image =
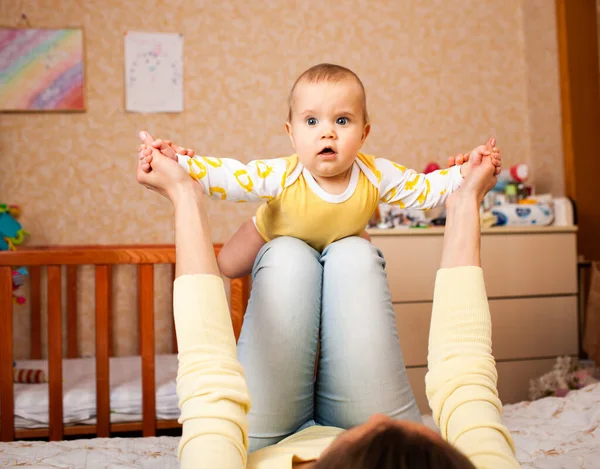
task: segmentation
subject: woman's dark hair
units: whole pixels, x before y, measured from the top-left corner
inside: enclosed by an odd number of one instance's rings
[[[354,444],[342,447],[326,454],[315,463],[315,469],[475,469],[474,465],[461,453],[445,441],[434,441],[420,433],[393,426],[375,430]]]

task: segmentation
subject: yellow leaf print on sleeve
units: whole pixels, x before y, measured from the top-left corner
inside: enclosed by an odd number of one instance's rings
[[[273,168],[262,161],[258,160],[256,163],[257,173],[259,177],[264,179],[269,176],[273,170]]]
[[[392,161],[391,164],[402,172],[404,172],[406,171],[406,167],[398,164]]]
[[[449,174],[449,169],[443,169],[445,170],[441,170],[439,174],[441,175],[445,175]]]
[[[189,173],[192,178],[198,181],[206,176],[207,172],[206,166],[197,158],[188,158]]]
[[[393,188],[382,198],[382,202],[386,203],[390,203],[391,200],[395,197],[396,193],[397,193],[396,188]]]
[[[220,167],[223,163],[221,159],[220,158],[210,157],[203,157],[204,161],[212,166],[216,168]]]
[[[428,195],[429,195],[431,189],[429,180],[427,179],[425,180],[426,184],[426,189],[422,191],[417,200],[419,204],[424,204]]]
[[[445,190],[440,191],[440,195],[444,195],[447,191],[447,189],[443,189]]]
[[[252,180],[248,173],[244,168],[239,170],[235,171],[234,175],[239,185],[243,188],[248,192],[252,192],[253,186],[254,185]]]
[[[274,199],[274,197],[273,196],[265,195],[263,196],[262,196],[259,198],[266,200],[268,202]]]
[[[416,174],[413,180],[409,181],[405,184],[405,189],[408,190],[414,190],[420,178],[420,174]]]
[[[405,203],[401,200],[391,203],[391,205],[395,205],[402,209],[405,208]]]
[[[282,176],[281,187],[283,189],[285,189],[285,185],[287,172],[288,171],[284,172]]]
[[[381,183],[382,177],[382,172],[375,168],[374,167],[373,171],[378,181],[378,183]]]
[[[216,193],[220,194],[221,196],[220,200],[226,200],[227,194],[224,188],[214,186],[216,187],[210,187],[210,196],[211,196]]]

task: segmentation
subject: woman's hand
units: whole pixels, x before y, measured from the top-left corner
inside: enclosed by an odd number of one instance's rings
[[[448,157],[448,167],[451,167],[455,165],[461,165],[461,174],[466,178],[470,169],[469,162],[471,155],[477,152],[482,153],[483,156],[490,156],[492,162],[496,168],[495,173],[496,175],[500,174],[502,167],[501,156],[499,148],[496,145],[496,139],[492,137],[487,141],[485,145],[481,145],[475,148],[471,153],[459,154],[453,157]]]
[[[197,197],[202,195],[202,189],[185,171],[179,164],[163,155],[160,150],[152,147],[154,140],[147,132],[143,131],[140,134],[140,139],[146,144],[146,148],[152,148],[152,171],[148,172],[144,170],[144,160],[138,159],[136,178],[138,182],[147,188],[161,194],[175,204],[182,195],[189,193]]]
[[[142,170],[149,173],[152,169],[153,149],[159,150],[161,154],[162,154],[178,163],[178,158],[177,153],[187,156],[193,157],[195,153],[194,150],[178,146],[174,144],[169,140],[161,140],[163,139],[153,140],[146,131],[142,131],[139,136],[143,143],[139,146],[139,157],[142,162]]]

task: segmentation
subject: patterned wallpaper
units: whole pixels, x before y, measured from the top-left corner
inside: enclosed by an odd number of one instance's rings
[[[555,17],[553,3],[548,0],[441,0],[425,2],[410,0],[325,0],[321,2],[216,0],[128,0],[25,0],[21,2],[2,2],[0,24],[15,24],[23,10],[34,27],[82,26],[85,30],[87,113],[55,114],[0,114],[0,201],[23,205],[22,224],[32,233],[30,244],[165,243],[174,240],[169,203],[134,183],[136,132],[142,128],[207,154],[244,160],[281,156],[292,153],[284,128],[287,93],[297,75],[309,66],[326,60],[353,68],[365,82],[373,128],[365,150],[421,170],[430,161],[444,161],[448,155],[473,148],[493,132],[497,135],[506,163],[529,162],[540,190],[563,194],[563,181]],[[137,114],[124,112],[123,33],[128,30],[184,33],[185,112],[178,114]],[[127,312],[135,279],[134,270],[119,269],[115,283],[117,292],[115,316],[119,354],[135,352],[136,320]],[[209,207],[215,241],[226,241],[241,221],[251,216],[256,206],[215,202]],[[82,272],[81,352],[93,353],[93,288],[89,273]],[[167,351],[170,343],[167,276],[157,273],[158,351]],[[27,337],[28,321],[25,312],[16,315],[16,337]],[[17,356],[24,356],[28,349],[24,338],[15,344]]]

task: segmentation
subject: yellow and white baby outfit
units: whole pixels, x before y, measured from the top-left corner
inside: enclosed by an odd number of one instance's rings
[[[287,157],[255,161],[245,164],[233,159],[178,155],[179,163],[195,179],[203,186],[205,193],[216,199],[238,202],[267,201],[258,210],[254,220],[257,230],[267,242],[279,236],[291,236],[304,241],[320,252],[330,243],[349,236],[359,235],[365,228],[377,205],[382,202],[405,208],[425,210],[442,205],[448,196],[460,186],[462,179],[459,165],[424,175],[386,159],[358,153],[347,189],[342,194],[332,195],[322,189],[311,174],[299,161],[296,154]]]

